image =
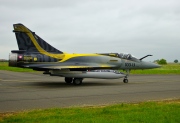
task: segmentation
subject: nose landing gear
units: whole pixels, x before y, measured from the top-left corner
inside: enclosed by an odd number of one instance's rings
[[[128,83],[128,78],[130,71],[131,70],[127,69],[126,72],[127,73],[123,80],[124,83]]]
[[[124,83],[128,83],[128,80],[126,76],[123,81]]]

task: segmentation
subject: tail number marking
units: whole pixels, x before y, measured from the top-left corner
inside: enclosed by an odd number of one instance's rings
[[[135,63],[125,63],[125,67],[135,67],[136,66]]]

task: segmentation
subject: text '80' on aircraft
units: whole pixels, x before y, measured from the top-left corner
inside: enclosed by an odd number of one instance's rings
[[[9,56],[9,66],[28,68],[39,71],[44,71],[44,74],[48,74],[52,76],[56,76],[65,77],[65,83],[72,83],[76,85],[82,84],[82,79],[86,78],[113,79],[124,78],[123,82],[126,83],[128,82],[128,77],[130,69],[148,69],[161,67],[159,65],[149,62],[142,61],[145,57],[152,56],[148,55],[140,59],[135,58],[131,54],[115,53],[102,53],[82,54],[78,54],[72,53],[74,54],[65,53],[53,47],[29,29],[22,24],[13,24],[14,28],[13,32],[15,33],[19,50],[12,50]],[[126,70],[127,72],[126,74],[119,72],[120,68],[122,70]]]

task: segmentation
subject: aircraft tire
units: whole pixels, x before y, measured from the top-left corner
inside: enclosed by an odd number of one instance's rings
[[[73,80],[73,84],[76,85],[81,85],[82,83],[82,78],[74,78]]]
[[[128,83],[128,79],[124,79],[123,81],[124,83]]]
[[[72,83],[73,79],[74,78],[65,77],[65,82],[68,84]]]

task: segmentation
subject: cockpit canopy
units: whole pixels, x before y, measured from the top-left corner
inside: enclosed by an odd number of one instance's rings
[[[119,53],[116,55],[120,58],[129,60],[134,61],[139,61],[139,59],[132,55],[127,53]]]
[[[131,54],[119,53],[118,56],[119,58],[128,59],[132,59],[132,55]]]
[[[139,61],[139,59],[138,59],[132,55],[128,53],[103,53],[100,55],[105,55],[114,57],[118,57],[118,58],[130,60],[135,61]]]
[[[129,60],[134,61],[139,61],[139,59],[132,55],[127,53],[119,53],[116,55],[120,58]]]

